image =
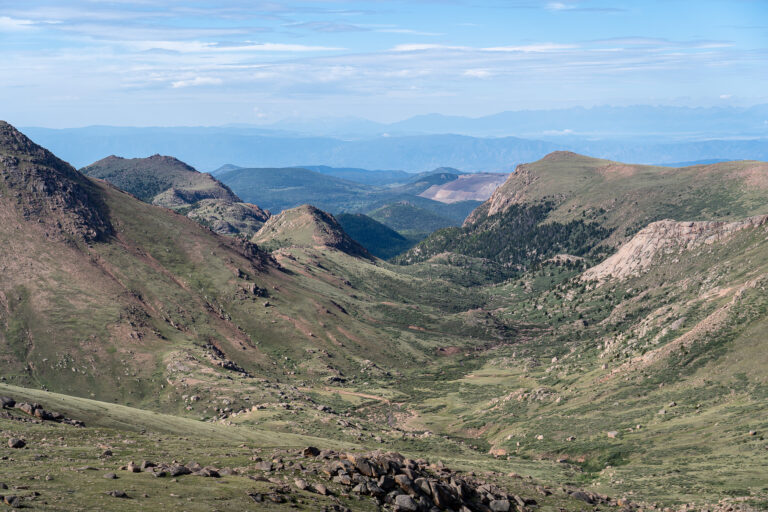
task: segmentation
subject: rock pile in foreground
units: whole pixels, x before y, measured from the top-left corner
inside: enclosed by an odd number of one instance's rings
[[[41,421],[51,421],[70,425],[78,427],[83,427],[86,425],[81,421],[68,418],[59,413],[46,410],[39,403],[33,403],[17,402],[11,397],[0,397],[0,409],[15,409]]]

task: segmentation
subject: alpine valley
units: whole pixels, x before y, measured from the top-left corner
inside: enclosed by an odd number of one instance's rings
[[[531,511],[768,510],[768,291],[768,162],[736,161],[676,168],[626,164],[558,150],[507,175],[462,173],[445,167],[421,174],[328,167],[255,169],[230,166],[205,174],[170,156],[129,159],[111,156],[77,170],[5,122],[0,127],[0,503],[36,510],[270,510]]]

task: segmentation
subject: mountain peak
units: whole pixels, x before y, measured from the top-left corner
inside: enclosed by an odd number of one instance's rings
[[[209,174],[200,172],[184,162],[174,157],[156,154],[149,157],[129,159],[111,156],[94,163],[80,170],[85,174],[92,177],[103,179],[145,201],[165,207],[174,208],[194,203],[206,199],[220,199],[232,202],[240,202],[239,198],[225,185]]]
[[[1,201],[11,205],[27,221],[36,220],[46,228],[46,232],[55,236],[73,237],[80,240],[89,241],[103,240],[112,233],[112,227],[96,186],[72,167],[32,141],[7,122],[0,121],[0,190],[5,189]]]
[[[352,256],[370,259],[371,257],[367,250],[349,236],[334,217],[330,214],[310,205],[304,205],[281,212],[270,218],[253,238],[254,242],[258,244],[279,247],[324,247],[338,250]]]

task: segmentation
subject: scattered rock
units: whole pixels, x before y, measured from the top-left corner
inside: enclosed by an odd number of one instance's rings
[[[408,512],[418,512],[419,508],[418,504],[414,501],[412,497],[408,495],[399,495],[395,497],[395,505],[399,511]]]
[[[13,495],[11,496],[6,496],[3,498],[3,502],[8,506],[12,508],[20,508],[22,507],[21,500],[18,496]]]
[[[593,496],[592,495],[582,491],[576,491],[569,494],[574,498],[583,501],[589,504],[594,504],[595,500]]]
[[[117,498],[129,499],[129,496],[123,491],[115,490],[105,493],[108,495]]]
[[[618,436],[618,432],[616,431],[610,431],[606,433],[609,438],[615,438]]]
[[[22,439],[16,438],[10,438],[8,441],[8,446],[13,449],[20,449],[25,447],[26,446],[26,442]]]
[[[315,447],[309,446],[302,451],[302,455],[305,457],[316,457],[321,454],[319,449]]]
[[[509,500],[494,500],[489,503],[489,507],[492,512],[510,512],[512,506]]]
[[[110,472],[105,474],[104,474],[103,478],[108,479],[116,479],[119,477],[114,473]]]

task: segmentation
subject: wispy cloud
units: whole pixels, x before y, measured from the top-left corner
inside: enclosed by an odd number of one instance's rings
[[[376,32],[384,33],[401,34],[421,36],[434,37],[445,35],[443,33],[420,31],[411,29],[395,28],[383,28],[381,29],[377,29]]]
[[[545,7],[548,10],[558,12],[589,12],[598,13],[596,12],[613,13],[626,12],[626,9],[614,7],[590,6],[583,6],[575,2],[548,2]]]
[[[484,51],[495,52],[549,52],[567,50],[577,48],[577,46],[572,44],[541,43],[539,44],[533,44],[517,46],[502,46],[483,48]]]
[[[399,44],[392,48],[391,51],[396,52],[415,52],[435,50],[451,50],[458,51],[471,49],[469,47],[461,46],[456,46],[437,44],[422,44],[418,43],[416,44]]]
[[[488,78],[494,76],[494,72],[490,70],[486,69],[469,69],[463,72],[463,76],[483,79]]]
[[[8,31],[23,30],[29,29],[36,25],[36,22],[26,19],[13,18],[8,16],[0,16],[0,30],[4,31]]]
[[[310,30],[316,32],[334,33],[347,32],[356,32],[367,31],[368,29],[357,25],[345,23],[322,21],[317,21],[313,22],[305,22],[286,25],[286,27]]]
[[[215,85],[219,85],[224,82],[219,78],[211,77],[199,77],[199,76],[191,79],[175,81],[171,84],[172,88],[180,88],[200,86]]]
[[[259,43],[247,42],[239,44],[226,44],[198,41],[136,41],[127,43],[138,51],[165,50],[183,53],[220,53],[243,52],[301,52],[340,51],[345,48],[296,44],[274,43]]]

